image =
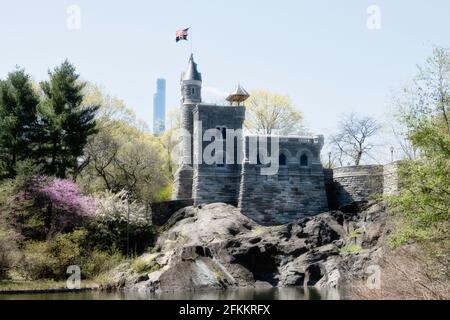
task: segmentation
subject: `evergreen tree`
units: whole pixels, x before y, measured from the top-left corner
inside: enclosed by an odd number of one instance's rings
[[[49,72],[50,80],[40,83],[44,94],[44,98],[39,108],[41,117],[40,122],[40,129],[41,140],[45,142],[40,147],[41,158],[45,159],[44,164],[47,174],[54,175],[61,178],[65,178],[69,173],[76,177],[79,169],[78,161],[87,142],[88,137],[96,132],[96,123],[94,119],[99,106],[89,106],[83,105],[83,96],[82,91],[85,85],[84,82],[79,81],[79,75],[75,73],[75,67],[66,60],[60,66]]]
[[[34,141],[34,133],[36,128],[37,118],[37,108],[39,101],[39,97],[34,91],[29,77],[22,68],[10,73],[5,81],[0,81],[0,177],[8,177],[13,178],[16,174],[16,165],[18,161],[24,160],[32,156]]]

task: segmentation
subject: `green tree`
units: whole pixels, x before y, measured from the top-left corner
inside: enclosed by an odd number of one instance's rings
[[[31,157],[33,152],[33,146],[35,142],[35,136],[37,120],[37,107],[39,102],[39,98],[37,94],[33,89],[30,78],[22,68],[10,73],[5,81],[0,81],[0,176],[12,178],[16,175],[16,163]]]
[[[100,191],[107,189],[115,193],[123,189],[131,192],[133,198],[143,203],[151,202],[157,198],[157,194],[169,183],[169,173],[166,166],[166,152],[156,138],[135,128],[121,121],[115,121],[108,127],[103,127],[97,135],[90,139],[86,149],[86,158],[90,160],[80,175],[80,181],[87,191],[91,192]]]
[[[165,131],[159,136],[157,138],[160,143],[163,147],[166,153],[167,169],[170,175],[170,180],[173,180],[175,172],[177,168],[177,164],[178,160],[176,157],[177,149],[180,139],[178,130],[180,129],[181,125],[181,114],[180,109],[174,109],[169,112],[168,121],[169,119],[169,124]]]
[[[245,124],[245,127],[250,131],[254,133],[271,135],[272,134],[280,134],[284,135],[289,134],[302,134],[306,130],[301,125],[302,116],[301,112],[296,109],[288,95],[277,94],[262,90],[252,91],[250,97],[246,103],[247,113]]]
[[[131,192],[132,198],[142,203],[146,203],[157,200],[162,191],[166,188],[171,180],[169,170],[166,164],[169,160],[167,152],[157,138],[141,129],[143,127],[141,123],[123,101],[107,94],[100,88],[93,84],[88,84],[85,88],[85,94],[84,98],[85,104],[96,104],[101,106],[96,116],[98,133],[89,137],[83,159],[83,169],[78,177],[78,181],[87,193],[94,193],[106,190],[116,193],[126,190]]]
[[[84,148],[87,143],[89,137],[97,132],[95,117],[97,111],[99,107],[95,105],[85,105],[83,102],[83,89],[86,84],[78,80],[80,75],[76,74],[74,66],[66,60],[60,66],[49,72],[50,79],[41,83],[41,87],[44,95],[44,97],[39,109],[41,116],[41,138],[44,143],[40,146],[41,156],[43,160],[47,174],[54,175],[61,178],[65,178],[69,172],[75,177],[79,174],[80,166],[80,158],[83,154]]]
[[[401,183],[400,195],[390,198],[390,203],[404,220],[397,235],[394,239],[397,244],[414,239],[446,244],[447,250],[450,245],[450,204],[450,124],[449,120],[450,104],[450,55],[448,50],[441,48],[435,48],[433,55],[427,59],[423,67],[419,67],[419,73],[412,86],[404,91],[409,95],[414,94],[407,104],[402,104],[400,109],[401,119],[408,129],[408,138],[419,154],[418,160],[406,162],[400,171]],[[448,252],[444,255],[448,258]]]

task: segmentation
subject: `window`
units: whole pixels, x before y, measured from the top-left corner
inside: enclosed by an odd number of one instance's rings
[[[306,154],[303,154],[300,158],[300,165],[303,166],[308,166],[308,158]]]
[[[286,154],[281,153],[279,156],[279,165],[282,166],[286,166],[287,164],[287,159],[285,155]]]
[[[193,86],[191,89],[191,95],[195,95],[195,89]]]

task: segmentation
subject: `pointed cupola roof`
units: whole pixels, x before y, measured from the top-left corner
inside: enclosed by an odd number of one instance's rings
[[[242,88],[240,84],[239,83],[236,89],[236,90],[227,97],[226,100],[230,102],[230,104],[237,103],[237,105],[239,105],[250,97],[249,93],[243,88]]]
[[[187,70],[183,75],[182,80],[193,80],[202,81],[201,73],[199,71],[198,73],[197,65],[194,61],[193,54],[191,54],[188,65],[188,69]]]

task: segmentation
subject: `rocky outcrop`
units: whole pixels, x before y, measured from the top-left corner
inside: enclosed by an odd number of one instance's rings
[[[180,210],[171,217],[164,227],[157,243],[158,252],[151,255],[147,262],[158,267],[146,272],[120,280],[127,290],[149,291],[154,292],[193,289],[268,286],[290,286],[313,285],[319,287],[340,287],[354,279],[361,279],[367,266],[375,262],[381,250],[378,244],[384,235],[385,209],[381,203],[354,204],[339,211],[331,211],[312,217],[306,217],[286,225],[267,227],[262,226],[240,213],[239,209],[222,203],[216,203],[197,207],[188,207]]]

